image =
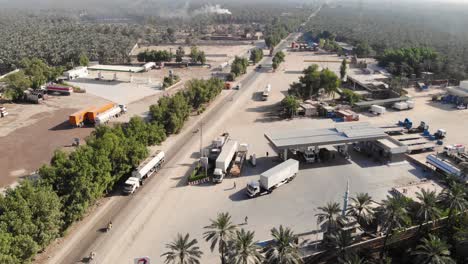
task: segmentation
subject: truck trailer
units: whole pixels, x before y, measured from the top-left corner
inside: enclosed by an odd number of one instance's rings
[[[239,145],[239,148],[235,156],[234,161],[232,167],[230,171],[230,175],[233,177],[237,177],[241,175],[241,172],[245,161],[247,156],[248,150],[248,144],[243,143]]]
[[[49,93],[57,93],[67,95],[71,95],[72,92],[73,94],[73,88],[68,86],[63,86],[56,84],[46,85],[46,91]]]
[[[72,126],[77,127],[82,127],[86,121],[87,117],[87,113],[93,111],[94,109],[94,107],[90,107],[76,112],[70,115],[69,118],[69,122]]]
[[[213,182],[217,183],[221,183],[225,176],[229,171],[229,167],[231,163],[238,148],[238,142],[233,140],[229,140],[231,141],[226,142],[223,147],[220,154],[216,160],[215,165],[215,169],[213,175]]]
[[[144,181],[150,177],[159,170],[162,166],[165,160],[165,153],[162,151],[158,151],[148,158],[142,163],[132,172],[132,176],[126,180],[123,192],[126,194],[132,194],[141,186],[142,186]]]
[[[117,105],[114,103],[107,103],[99,107],[97,107],[87,113],[86,117],[87,121],[91,123],[95,123],[97,116],[113,108],[113,107]]]
[[[247,184],[246,192],[249,197],[254,197],[262,195],[271,193],[274,189],[290,181],[294,178],[297,173],[299,169],[299,161],[292,159],[290,159],[266,171],[260,175],[259,181],[254,181]]]
[[[105,112],[100,114],[96,117],[95,124],[96,126],[100,125],[105,124],[111,119],[119,116],[127,112],[127,108],[126,105],[121,104],[119,105],[116,104],[115,106]]]

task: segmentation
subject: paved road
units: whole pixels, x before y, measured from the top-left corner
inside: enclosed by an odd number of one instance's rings
[[[158,174],[133,196],[122,196],[118,194],[103,200],[101,205],[78,225],[75,230],[71,230],[71,234],[65,238],[56,252],[52,253],[49,259],[38,262],[45,263],[78,263],[87,261],[86,257],[90,251],[97,251],[99,260],[104,261],[103,252],[112,248],[113,236],[129,236],[126,226],[131,226],[133,221],[137,218],[147,218],[152,213],[145,210],[149,208],[155,209],[155,205],[161,201],[166,190],[162,189],[161,182],[165,175],[164,169]],[[249,96],[252,88],[248,89],[256,79],[264,72],[252,70],[241,79],[242,89],[238,91],[225,91],[202,116],[204,126],[208,127],[221,120],[228,112],[226,105],[238,100],[242,97]],[[166,150],[167,155],[166,170],[178,166],[176,160],[180,160],[187,155],[187,151],[190,147],[199,142],[199,136],[191,133],[198,124],[199,117],[190,120],[181,134],[171,137],[161,146],[156,148]],[[111,218],[114,224],[114,230],[107,234],[100,231]],[[289,41],[298,36],[298,34],[292,34],[287,40],[279,44],[276,50],[281,50],[287,47]],[[264,64],[272,64],[272,57],[266,57],[260,62]],[[185,185],[185,177],[179,177],[177,185]]]

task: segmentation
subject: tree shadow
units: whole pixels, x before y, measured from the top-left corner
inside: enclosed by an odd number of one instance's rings
[[[301,70],[285,70],[284,73],[287,74],[303,74],[303,71]]]

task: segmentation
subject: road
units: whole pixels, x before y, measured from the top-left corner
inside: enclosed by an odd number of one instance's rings
[[[187,157],[191,150],[198,149],[200,138],[198,134],[194,135],[192,131],[198,126],[200,120],[203,120],[204,133],[207,139],[219,126],[220,122],[233,113],[239,102],[247,100],[256,89],[252,84],[262,75],[265,70],[256,71],[250,66],[250,71],[241,79],[242,89],[238,91],[223,91],[222,95],[200,116],[191,118],[186,125],[183,132],[167,139],[162,146],[155,147],[154,149],[163,149],[167,154],[167,161],[163,170],[151,180],[133,196],[122,196],[118,194],[104,199],[90,215],[70,230],[69,235],[59,241],[50,252],[46,252],[47,258],[43,256],[36,263],[75,263],[86,262],[89,252],[93,251],[97,253],[96,263],[115,263],[110,261],[113,252],[120,252],[137,236],[139,232],[143,232],[148,220],[152,218],[157,211],[160,204],[165,202],[165,196],[173,188],[185,185],[186,173],[191,164],[181,164]],[[296,38],[298,34],[293,34],[277,46],[276,51],[286,48],[290,40]],[[109,233],[103,233],[101,230],[110,219],[114,224],[114,229]],[[272,57],[266,57],[259,63],[264,64],[272,64]],[[167,181],[168,177],[174,180]]]

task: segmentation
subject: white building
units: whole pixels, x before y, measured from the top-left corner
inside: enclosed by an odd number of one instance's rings
[[[88,71],[87,67],[84,67],[80,66],[68,71],[64,72],[64,76],[69,80],[72,80],[78,78],[85,77],[88,75]]]

